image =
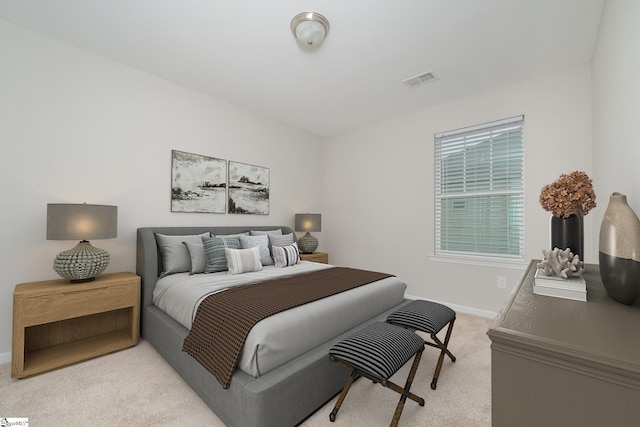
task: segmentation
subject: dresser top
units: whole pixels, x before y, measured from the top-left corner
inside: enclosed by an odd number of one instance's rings
[[[629,372],[640,382],[640,301],[630,306],[619,303],[609,297],[601,282],[598,265],[586,264],[584,276],[587,284],[587,302],[532,294],[533,280],[539,260],[532,260],[509,301],[495,319],[488,333],[494,345],[504,343],[543,354],[563,355],[570,362],[601,365],[605,369],[613,369],[617,367]]]

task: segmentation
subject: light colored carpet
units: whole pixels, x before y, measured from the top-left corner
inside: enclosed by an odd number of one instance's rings
[[[177,425],[222,427],[223,423],[214,414],[146,341],[142,341],[139,346],[27,379],[17,380],[10,378],[10,364],[0,365],[0,417],[28,417],[30,426],[173,426]],[[430,384],[439,351],[429,347],[425,351],[411,391],[425,399],[425,407],[407,399],[399,426],[491,426],[490,342],[486,334],[492,320],[458,313],[449,348],[457,359],[456,364],[445,358],[437,389],[431,391]],[[329,422],[329,415],[335,403],[336,397],[303,423],[303,427],[330,426],[388,426],[400,394],[361,378],[352,387],[334,423]],[[391,379],[403,387],[410,366],[409,362]]]

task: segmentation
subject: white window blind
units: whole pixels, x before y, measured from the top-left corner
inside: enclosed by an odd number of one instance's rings
[[[436,255],[455,255],[522,260],[524,255],[524,223],[523,116],[513,118],[435,135],[435,217]]]

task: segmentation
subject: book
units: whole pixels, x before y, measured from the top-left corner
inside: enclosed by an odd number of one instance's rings
[[[549,296],[569,299],[581,301],[587,301],[586,281],[580,276],[570,277],[566,279],[558,276],[550,276],[545,274],[542,270],[538,269],[534,275],[533,293],[539,295]]]
[[[586,290],[582,291],[578,290],[565,289],[533,285],[533,293],[537,295],[556,297],[574,300],[579,301],[587,301],[587,294]]]
[[[566,289],[581,290],[586,290],[586,280],[581,276],[573,276],[566,279],[559,276],[551,275],[547,275],[540,269],[537,270],[534,276],[534,284],[543,286]]]

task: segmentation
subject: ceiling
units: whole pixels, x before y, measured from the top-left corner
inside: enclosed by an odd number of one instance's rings
[[[591,60],[604,0],[194,0],[1,0],[0,18],[204,93],[322,137],[330,136],[377,121],[405,114],[546,73],[583,64]],[[329,19],[331,27],[325,43],[313,52],[298,47],[290,29],[290,19],[303,10],[319,12]],[[410,90],[401,81],[431,70],[438,78]]]

